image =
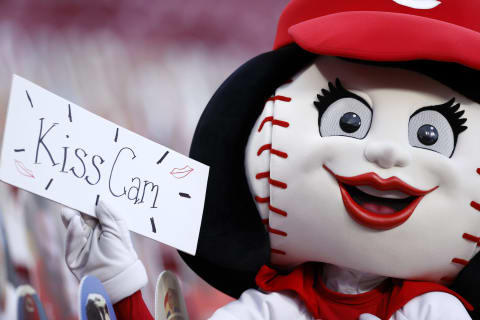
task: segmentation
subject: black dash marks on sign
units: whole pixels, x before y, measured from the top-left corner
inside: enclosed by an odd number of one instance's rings
[[[166,151],[160,159],[161,160],[158,160],[156,164],[158,165],[159,164],[164,160],[169,153],[169,151]]]
[[[45,190],[49,190],[48,189],[50,186],[53,180],[53,179],[52,177],[45,188]]]
[[[180,192],[179,194],[182,198],[183,197],[190,199],[191,197],[188,193],[184,193]]]
[[[117,127],[115,136],[114,140],[116,143],[118,139],[119,127],[118,129]]]
[[[24,149],[14,149],[14,152],[23,152],[26,150]]]
[[[69,103],[68,106],[68,117],[70,122],[72,122],[72,120],[71,107]]]
[[[26,94],[32,108],[33,108],[33,104],[31,99],[27,90],[25,90],[26,92]]]
[[[95,205],[97,206],[98,204],[100,195],[98,195],[97,194],[96,199]]]
[[[152,218],[151,216],[150,220],[152,228],[152,232],[155,233],[156,233],[156,228],[154,220],[153,216]]]

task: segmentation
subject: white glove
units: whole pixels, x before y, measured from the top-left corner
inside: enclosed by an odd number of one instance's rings
[[[71,271],[79,280],[86,275],[92,275],[98,278],[104,286],[112,302],[115,303],[131,295],[147,284],[147,277],[145,269],[142,263],[138,258],[131,241],[129,232],[124,221],[120,215],[110,210],[104,203],[100,202],[95,209],[98,220],[67,208],[62,209],[62,220],[67,229],[66,241],[65,258],[67,265]]]
[[[381,320],[381,319],[374,315],[368,313],[364,313],[359,316],[359,320]]]

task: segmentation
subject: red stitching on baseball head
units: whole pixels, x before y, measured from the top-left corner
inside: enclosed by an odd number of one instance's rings
[[[263,197],[255,196],[255,201],[259,203],[269,203],[270,199],[270,197]]]
[[[257,173],[255,177],[256,177],[256,179],[270,178],[268,177],[270,177],[270,173],[268,170],[267,172],[263,172]]]
[[[267,101],[276,101],[278,100],[286,102],[290,102],[292,99],[289,97],[278,95],[276,96],[274,96],[267,99]]]
[[[269,205],[269,210],[275,213],[283,216],[287,216],[287,212],[278,208],[275,207],[271,205]]]
[[[266,172],[261,172],[256,174],[255,177],[258,180],[268,178],[268,184],[269,182],[272,186],[277,187],[283,189],[287,189],[287,184],[284,182],[278,180],[272,179],[270,179],[270,171],[264,171]]]
[[[271,251],[271,253],[275,254],[286,255],[286,252],[281,250],[275,249],[272,248]]]
[[[257,154],[257,156],[260,156],[261,155],[263,151],[268,150],[272,149],[271,148],[271,144],[266,144],[262,146],[258,149]]]
[[[261,131],[266,122],[272,122],[272,126],[276,125],[279,126],[286,128],[289,127],[289,123],[285,121],[279,120],[274,119],[273,115],[268,117],[264,118],[262,122],[259,127],[258,132],[262,132]]]
[[[269,178],[269,183],[274,186],[277,187],[282,188],[280,189],[285,189],[287,188],[287,184],[278,180],[270,179]]]
[[[261,179],[268,178],[270,184],[277,187],[284,189],[288,188],[287,187],[287,184],[278,180],[272,179],[270,177],[270,172],[268,171],[266,172],[261,172],[255,175],[257,176],[255,176],[257,180]]]
[[[270,151],[270,153],[280,157],[283,158],[288,158],[288,154],[284,152],[272,148]]]
[[[268,231],[271,233],[285,237],[287,236],[287,233],[283,231],[269,227],[268,226]]]
[[[451,262],[458,264],[464,265],[464,266],[468,264],[469,261],[464,259],[458,258],[453,258]]]
[[[478,245],[480,241],[480,237],[477,237],[473,235],[466,233],[464,233],[462,237],[467,240],[470,241],[477,243],[477,245]]]
[[[288,154],[282,151],[275,149],[273,149],[271,144],[265,144],[259,148],[257,152],[257,156],[260,156],[263,152],[268,150],[272,154],[276,155],[282,158],[288,158]]]
[[[480,204],[474,201],[470,201],[472,202],[470,203],[471,207],[472,207],[477,210],[480,211]]]
[[[273,121],[274,117],[273,119],[273,116],[267,116],[269,117],[265,117],[260,125],[258,129],[258,132],[262,132],[261,131],[263,127],[266,122]]]

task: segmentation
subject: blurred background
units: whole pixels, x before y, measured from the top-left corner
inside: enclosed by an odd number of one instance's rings
[[[288,0],[200,0],[167,0],[157,1],[135,0],[41,0],[2,0],[0,4],[0,134],[3,130],[12,74],[17,74],[105,118],[161,144],[187,155],[195,127],[202,110],[216,89],[227,76],[248,59],[272,48],[278,17]],[[8,281],[13,287],[28,282],[37,290],[44,305],[49,319],[77,319],[77,281],[67,269],[64,260],[64,228],[60,220],[60,206],[21,190],[17,190],[0,182],[0,215],[2,227],[2,244],[10,251],[5,258],[9,264]],[[147,305],[153,310],[154,285],[158,274],[165,269],[173,271],[179,276],[192,320],[206,319],[218,308],[232,300],[198,278],[181,260],[175,250],[152,240],[132,234],[137,251],[148,271],[150,282],[143,292]]]

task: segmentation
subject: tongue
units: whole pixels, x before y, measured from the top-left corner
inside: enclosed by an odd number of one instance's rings
[[[395,210],[392,208],[381,204],[375,203],[363,203],[361,206],[367,210],[375,213],[384,214],[391,214],[395,213]]]

